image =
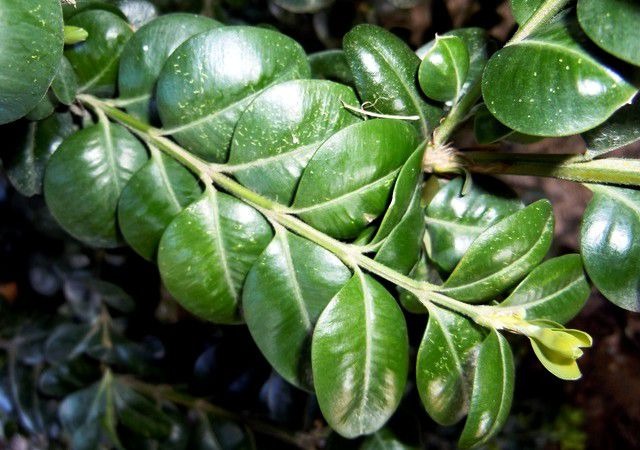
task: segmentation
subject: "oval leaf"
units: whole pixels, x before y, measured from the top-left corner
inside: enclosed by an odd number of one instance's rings
[[[153,116],[150,111],[151,100],[154,95],[155,85],[165,62],[178,46],[190,37],[213,28],[221,26],[218,22],[203,16],[188,14],[168,14],[152,21],[138,30],[125,46],[120,59],[118,83],[121,101],[126,102],[126,110],[131,114],[147,122]],[[171,39],[166,38],[171,35]]]
[[[419,120],[413,123],[426,138],[437,124],[441,115],[441,109],[425,101],[416,86],[416,75],[421,61],[401,39],[380,27],[365,24],[357,26],[345,35],[343,44],[347,60],[351,68],[359,95],[363,101],[371,103],[374,110],[380,113],[393,115],[418,116]]]
[[[490,60],[484,73],[482,89],[486,106],[496,118],[509,127],[522,133],[539,136],[564,136],[582,132],[601,124],[619,108],[630,101],[637,91],[617,73],[594,58],[583,46],[584,37],[579,31],[575,23],[569,23],[565,20],[557,20],[536,35],[500,50]]]
[[[158,252],[158,264],[162,278],[169,292],[188,310],[199,317],[218,323],[236,323],[240,321],[239,304],[241,289],[248,272],[272,238],[272,231],[266,219],[251,207],[228,195],[209,188],[199,200],[193,203],[175,218],[168,227],[161,239]]]
[[[320,145],[339,130],[360,120],[341,106],[341,100],[352,105],[358,103],[352,88],[329,81],[315,80],[294,80],[276,85],[267,89],[252,102],[242,115],[235,129],[229,159],[229,170],[233,172],[237,180],[254,191],[273,199],[282,204],[290,204],[302,172]]]
[[[441,188],[426,208],[425,215],[427,236],[425,241],[429,257],[445,272],[451,272],[455,267],[473,242],[484,230],[523,207],[522,203],[510,187],[498,180],[489,178],[475,178],[471,188],[464,196],[461,194],[464,181],[462,178],[456,178]]]
[[[337,49],[331,49],[310,54],[308,58],[311,68],[311,74],[313,78],[331,80],[339,82],[350,86],[354,85],[353,75],[350,67],[347,61],[345,51]]]
[[[478,354],[469,413],[459,441],[460,448],[471,448],[484,444],[499,432],[508,417],[513,397],[514,385],[514,367],[513,356],[509,345],[505,338],[493,329],[482,344]]]
[[[585,212],[581,229],[581,252],[587,273],[598,289],[611,301],[617,305],[628,310],[640,312],[640,243],[637,238],[640,234],[640,192],[636,190],[602,185],[589,185],[594,195]]]
[[[156,255],[157,246],[166,228],[176,215],[191,203],[200,197],[202,191],[196,178],[185,168],[173,159],[153,150],[151,159],[131,178],[122,191],[118,207],[118,220],[122,234],[128,244],[142,256],[149,260],[153,260]]]
[[[586,132],[582,136],[586,143],[587,149],[585,157],[589,159],[601,156],[607,153],[640,140],[640,100],[618,110],[612,117],[600,126]]]
[[[438,423],[446,426],[454,424],[467,414],[471,397],[472,378],[475,354],[473,350],[482,343],[483,334],[477,326],[467,318],[447,310],[432,306],[429,310],[429,320],[418,352],[416,364],[416,378],[417,388],[424,406],[430,417]]]
[[[368,275],[357,273],[331,301],[318,320],[312,339],[312,365],[315,386],[319,404],[324,416],[333,429],[345,437],[353,437],[373,433],[383,426],[397,408],[402,396],[408,372],[408,340],[406,324],[401,311],[393,297],[376,281]]]
[[[244,284],[242,301],[245,320],[256,343],[269,362],[286,380],[299,387],[312,388],[310,348],[313,327],[327,304],[351,277],[349,270],[336,256],[312,242],[283,230],[278,230],[274,239],[253,266]]]
[[[548,200],[540,200],[498,222],[480,234],[473,243],[444,285],[443,292],[462,301],[475,302],[491,299],[505,290],[521,279],[540,263],[549,249],[553,234],[553,210]]]
[[[527,320],[540,319],[546,319],[561,323],[565,323],[572,319],[582,308],[589,296],[591,289],[584,275],[581,258],[576,254],[570,254],[548,260],[533,270],[515,289],[504,302],[500,303],[501,308],[516,309],[524,311],[523,318]]]
[[[112,96],[115,92],[119,59],[125,45],[133,33],[127,22],[118,16],[110,12],[102,10],[89,10],[73,16],[67,24],[85,29],[88,33],[88,38],[84,41],[65,48],[65,54],[78,77],[79,87],[78,91],[102,96]]]
[[[416,134],[411,126],[397,120],[385,119],[377,119],[354,124],[336,133],[320,146],[306,168],[300,181],[293,205],[295,212],[304,220],[319,230],[338,238],[354,238],[384,211],[394,182],[402,166],[413,152],[418,143]]]
[[[78,79],[68,59],[63,56],[60,61],[56,74],[51,85],[51,89],[60,102],[66,105],[72,104],[75,99],[78,89]]]
[[[470,57],[466,44],[461,38],[454,35],[437,36],[434,43],[425,53],[419,68],[418,79],[423,92],[430,98],[441,102],[456,100],[461,93],[469,71]]]
[[[264,89],[276,83],[293,79],[310,77],[310,69],[304,50],[297,42],[278,32],[262,28],[235,26],[215,29],[195,36],[184,43],[170,56],[160,74],[157,90],[158,110],[167,133],[173,135],[183,145],[194,153],[217,162],[226,162],[233,130],[241,114],[251,101]],[[210,58],[213,53],[217,58]]]
[[[123,127],[105,121],[77,132],[66,139],[52,156],[45,173],[44,184],[45,200],[52,214],[65,230],[78,239],[90,245],[98,247],[114,247],[119,245],[121,241],[117,227],[116,212],[119,197],[126,183],[131,177],[147,160],[147,154],[141,143]]]
[[[56,72],[63,50],[63,28],[62,13],[59,0],[0,0],[0,73],[0,79],[2,79],[2,93],[0,97],[0,124],[11,122],[25,115],[37,105],[45,94]]]

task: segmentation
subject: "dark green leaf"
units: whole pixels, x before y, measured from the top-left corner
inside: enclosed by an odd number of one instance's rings
[[[32,196],[42,192],[42,185],[45,166],[62,141],[74,131],[74,127],[71,115],[67,113],[55,114],[40,122],[29,122],[23,121],[12,126],[12,131],[7,133],[10,141],[8,148],[9,152],[2,155],[4,168],[9,179],[15,188],[22,194],[26,196]]]
[[[527,320],[538,319],[546,319],[561,323],[566,323],[576,315],[582,308],[589,296],[591,289],[585,278],[580,255],[570,254],[548,260],[536,268],[523,280],[500,306],[514,310],[518,309],[524,311],[523,318]]]
[[[137,139],[121,126],[101,121],[100,123],[77,132],[65,140],[51,158],[45,173],[44,186],[45,199],[52,214],[65,230],[78,239],[90,245],[100,247],[115,247],[121,243],[117,227],[116,212],[119,197],[128,180],[147,160],[146,151]]]
[[[196,178],[185,168],[173,159],[153,150],[151,159],[135,174],[131,178],[124,188],[118,204],[118,221],[123,236],[128,244],[141,255],[149,260],[153,260],[156,255],[157,246],[164,231],[175,216],[191,203],[200,197],[202,191]]]
[[[38,386],[41,392],[49,396],[62,397],[81,389],[86,386],[96,381],[101,376],[99,368],[94,362],[85,358],[76,358],[70,361],[48,367],[41,374],[38,381]]]
[[[445,272],[451,272],[455,267],[473,242],[482,232],[492,225],[523,207],[522,203],[510,187],[496,179],[482,178],[475,178],[470,190],[463,197],[461,193],[464,180],[460,178],[456,178],[441,188],[425,210],[427,235],[426,246],[429,257]]]
[[[198,418],[194,433],[191,438],[189,449],[198,450],[254,450],[253,439],[248,430],[233,422],[216,417],[210,417],[198,411]]]
[[[426,255],[422,254],[409,274],[410,278],[420,281],[425,281],[433,284],[442,285],[442,280],[440,275],[431,261],[429,261]],[[423,303],[413,294],[403,289],[400,289],[399,300],[403,307],[408,311],[415,314],[423,314],[427,313],[427,310]]]
[[[499,432],[508,417],[512,402],[514,386],[514,365],[512,352],[506,339],[493,329],[482,344],[478,354],[469,413],[459,441],[460,448],[470,448],[479,446],[486,443]]]
[[[638,25],[640,21],[640,3],[634,0],[579,0],[577,8],[578,18],[582,28],[590,38],[603,49],[621,59],[636,65],[640,65],[640,29]]]
[[[52,82],[51,88],[57,99],[62,103],[66,105],[72,104],[75,99],[78,88],[78,79],[68,59],[63,56],[60,61],[55,77]]]
[[[315,323],[327,304],[349,279],[351,274],[344,264],[333,254],[307,240],[280,229],[274,239],[253,266],[244,284],[242,301],[245,320],[256,343],[271,365],[288,381],[297,386],[307,388],[312,387],[310,351],[311,337]]]
[[[432,305],[429,309],[429,320],[418,352],[416,364],[416,381],[418,391],[427,412],[440,425],[453,425],[467,414],[471,398],[472,378],[476,355],[474,349],[481,344],[484,336],[478,327],[470,320],[456,313]]]
[[[312,362],[314,381],[319,404],[324,416],[333,429],[345,437],[354,437],[374,432],[381,428],[397,408],[402,396],[408,372],[408,341],[406,325],[401,311],[393,297],[375,279],[358,272],[332,300],[320,317],[313,335],[312,346]]]
[[[55,107],[54,103],[55,99],[50,90],[47,93],[40,101],[32,110],[28,112],[25,118],[32,121],[39,121],[44,119],[52,115],[54,111]]]
[[[151,100],[154,95],[155,85],[165,62],[174,51],[187,39],[197,34],[219,26],[220,23],[206,17],[189,14],[168,14],[152,21],[137,31],[124,47],[120,60],[118,83],[121,101],[126,102],[126,110],[131,114],[145,121],[149,121]]]
[[[523,25],[536,11],[539,7],[543,4],[544,0],[511,0],[512,13],[515,19],[518,24]]]
[[[316,80],[294,80],[275,85],[267,89],[250,104],[240,118],[236,126],[231,147],[229,161],[230,169],[241,183],[253,190],[286,205],[290,204],[302,172],[320,145],[339,130],[360,120],[341,105],[341,100],[349,104],[357,104],[356,96],[351,88],[330,81]]]
[[[453,35],[437,36],[434,43],[425,53],[419,68],[418,79],[423,92],[430,98],[443,102],[456,100],[461,93],[469,71],[470,57],[466,44],[460,37]]]
[[[158,264],[163,280],[169,291],[185,308],[200,317],[217,323],[235,323],[240,320],[239,304],[242,285],[249,270],[269,243],[273,234],[268,223],[256,210],[228,195],[209,188],[201,198],[178,215],[167,228],[160,242],[158,253]]]
[[[184,43],[169,57],[160,75],[157,88],[158,108],[163,124],[176,139],[192,152],[217,162],[226,161],[233,130],[241,114],[251,101],[264,89],[274,84],[287,80],[310,77],[310,68],[305,54],[301,46],[290,38],[275,31],[262,28],[235,26],[215,29],[195,36]],[[217,58],[209,58],[214,53]]]
[[[624,188],[612,187],[601,185],[589,185],[594,195],[585,212],[581,230],[581,252],[587,273],[596,286],[610,301],[623,308],[636,312],[640,311],[640,243],[637,238],[640,234],[640,191]]]
[[[159,408],[157,404],[150,399],[142,395],[131,388],[120,383],[114,383],[113,390],[113,401],[120,424],[128,428],[138,434],[148,438],[163,439],[167,439],[171,433],[172,429],[172,423],[168,416]]]
[[[613,116],[600,126],[586,132],[582,136],[587,144],[587,150],[585,156],[590,159],[604,155],[609,152],[640,140],[640,101],[637,101],[630,105],[625,106],[616,112]]]
[[[84,93],[89,93],[102,96],[112,96],[115,91],[120,55],[126,43],[133,33],[128,24],[115,14],[102,10],[88,10],[74,16],[68,21],[69,25],[77,26],[86,30],[90,34],[86,41],[65,48],[65,54],[78,77],[79,86],[78,91]]]
[[[416,134],[411,126],[403,122],[389,119],[377,119],[354,124],[336,133],[319,147],[303,173],[295,198],[293,206],[303,219],[316,228],[337,238],[354,238],[384,211],[394,182],[402,166],[418,145]]]
[[[540,200],[498,222],[480,234],[470,247],[445,283],[443,292],[460,300],[474,302],[490,299],[507,289],[522,278],[541,262],[549,249],[553,234],[553,213],[551,205],[547,200]]]
[[[313,78],[333,80],[350,86],[354,84],[353,75],[350,68],[344,51],[335,49],[317,52],[310,54],[308,58],[311,68],[311,73]]]
[[[371,103],[375,111],[385,114],[411,116],[418,116],[420,120],[413,123],[426,138],[438,123],[441,113],[440,108],[426,102],[418,90],[416,78],[420,60],[402,40],[382,28],[372,25],[365,24],[357,26],[344,36],[344,50],[353,74],[358,93],[363,101]]]
[[[279,6],[288,11],[295,13],[314,13],[326,8],[332,4],[335,0],[274,0],[274,3]]]
[[[11,122],[23,116],[35,107],[43,97],[55,75],[63,51],[63,24],[60,3],[56,0],[0,0],[0,73],[2,84],[0,99],[0,124]]]
[[[110,12],[126,20],[126,16],[122,12],[115,4],[113,0],[73,0],[72,4],[63,1],[63,5],[62,7],[65,21],[69,21],[74,16],[82,12],[89,10],[102,10]]]
[[[512,142],[525,143],[530,143],[542,139],[539,137],[526,135],[515,131],[507,127],[496,119],[483,104],[476,112],[474,118],[474,132],[476,140],[480,144],[491,144],[503,140],[507,140]]]
[[[383,428],[366,439],[360,448],[360,450],[418,450],[417,447],[407,445],[401,441],[387,428]]]
[[[543,30],[527,39],[506,47],[495,54],[488,63],[483,78],[483,92],[485,103],[491,112],[498,120],[514,130],[527,134],[539,136],[564,136],[582,132],[601,124],[620,107],[631,101],[637,90],[612,69],[599,62],[584,45],[585,39],[576,24],[565,20],[557,20]]]

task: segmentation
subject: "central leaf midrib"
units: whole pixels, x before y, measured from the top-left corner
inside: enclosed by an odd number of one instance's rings
[[[110,123],[108,120],[101,120],[100,124],[102,128],[103,137],[105,141],[105,147],[107,160],[106,163],[109,168],[112,175],[113,183],[115,185],[116,193],[121,192],[121,187],[116,158],[114,153],[114,149]]]
[[[312,329],[312,324],[307,310],[305,307],[305,303],[300,285],[296,275],[296,271],[293,262],[290,250],[289,241],[284,231],[278,235],[282,247],[286,265],[290,275],[289,278],[291,280],[293,295],[296,301],[296,306],[297,306],[303,321],[306,330],[309,331]]]
[[[220,262],[222,266],[225,280],[230,293],[233,298],[237,298],[237,290],[230,271],[225,247],[223,237],[219,208],[217,191],[213,191],[211,195],[210,195],[213,212],[213,224],[215,228],[213,235],[213,240],[218,250],[220,257]]]

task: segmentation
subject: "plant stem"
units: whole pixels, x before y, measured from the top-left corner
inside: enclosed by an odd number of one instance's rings
[[[528,19],[526,23],[522,25],[506,45],[507,46],[520,42],[528,37],[540,27],[550,20],[564,7],[569,3],[569,0],[546,0],[543,4],[539,6],[532,16]]]
[[[475,173],[494,174],[531,175],[535,176],[550,177],[585,183],[599,183],[640,186],[640,161],[616,158],[600,159],[585,161],[580,155],[570,154],[555,155],[514,153],[486,152],[464,152],[459,155],[468,170]]]

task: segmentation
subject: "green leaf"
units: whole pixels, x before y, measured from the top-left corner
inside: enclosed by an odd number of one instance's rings
[[[523,280],[500,306],[512,309],[522,309],[524,319],[528,320],[537,319],[546,319],[565,324],[581,310],[589,296],[591,289],[584,275],[581,258],[576,254],[570,254],[551,259],[538,266]]]
[[[152,2],[145,0],[118,0],[117,3],[118,9],[123,13],[134,30],[138,30],[143,26],[155,19],[158,15],[158,10]]]
[[[388,207],[377,231],[371,243],[376,243],[381,241],[387,237],[403,219],[412,201],[415,191],[421,186],[422,176],[422,162],[425,150],[425,146],[420,145],[407,160],[400,171],[394,185],[391,201]]]
[[[82,28],[74,26],[65,26],[63,30],[64,36],[64,45],[71,45],[76,44],[82,42],[86,40],[88,36],[88,32]]]
[[[608,52],[623,60],[636,65],[640,65],[640,29],[638,25],[640,21],[640,4],[633,0],[579,0],[577,8],[578,19],[583,30],[596,44]]]
[[[460,96],[469,71],[470,57],[466,44],[463,39],[454,35],[436,36],[435,42],[425,53],[419,68],[418,79],[423,92],[430,98],[443,102],[456,100]]]
[[[420,120],[412,123],[419,129],[423,137],[429,136],[440,119],[442,109],[427,102],[418,90],[416,78],[420,60],[402,40],[384,29],[373,25],[364,24],[357,26],[345,35],[343,44],[347,60],[351,68],[359,95],[363,101],[371,103],[375,111],[391,115],[419,116]]]
[[[477,237],[485,230],[499,221],[522,208],[523,204],[511,188],[497,179],[475,177],[471,189],[463,197],[461,193],[464,179],[457,178],[448,183],[438,191],[425,210],[426,230],[427,234],[425,239],[426,247],[429,256],[444,272],[451,272],[455,267]]]
[[[462,301],[477,302],[493,298],[521,279],[540,263],[549,249],[553,234],[553,213],[551,205],[547,200],[540,200],[522,209],[503,219],[480,234],[472,244],[444,285],[443,292]]]
[[[311,337],[316,321],[329,302],[351,277],[349,270],[336,256],[312,242],[283,230],[278,230],[274,239],[253,266],[244,284],[242,301],[244,316],[254,340],[269,362],[284,379],[299,387],[312,388],[310,349]]]
[[[350,86],[354,85],[353,75],[350,68],[344,50],[332,49],[309,54],[308,58],[311,68],[311,74],[313,78],[333,80]]]
[[[153,115],[150,110],[157,80],[166,60],[183,42],[195,35],[222,25],[220,23],[206,17],[189,14],[169,14],[160,17],[140,28],[127,43],[122,52],[120,60],[118,82],[120,99],[126,103],[126,111],[133,115],[148,122]]]
[[[394,182],[401,168],[418,144],[417,136],[412,127],[403,122],[390,119],[376,119],[354,124],[336,133],[319,147],[304,171],[292,207],[301,218],[316,228],[337,238],[354,238],[384,211]]]
[[[63,56],[60,61],[55,77],[52,82],[51,89],[60,102],[66,105],[70,105],[74,102],[78,89],[78,79],[68,59]]]
[[[536,11],[544,2],[544,0],[511,0],[511,6],[513,15],[516,21],[519,25],[523,25]]]
[[[428,259],[424,253],[419,258],[416,264],[409,273],[410,278],[420,281],[426,281],[433,284],[442,285],[442,279],[432,263]],[[403,289],[400,289],[399,300],[404,309],[414,314],[423,314],[427,313],[427,309],[421,301],[412,293]]]
[[[54,112],[55,107],[54,103],[55,99],[50,90],[46,95],[42,98],[35,108],[28,112],[25,118],[32,121],[39,121],[51,116]]]
[[[69,25],[77,26],[86,30],[90,34],[86,41],[65,48],[65,54],[78,77],[79,87],[77,92],[88,93],[103,96],[111,96],[115,93],[119,59],[125,45],[133,33],[127,22],[115,14],[102,10],[89,10],[73,16],[68,22]]]
[[[112,0],[73,0],[72,5],[64,1],[62,7],[65,21],[67,22],[74,16],[88,10],[102,10],[110,12],[126,20],[126,17],[122,11],[116,6]]]
[[[231,421],[222,419],[216,416],[209,416],[201,412],[197,412],[198,416],[195,431],[192,435],[190,444],[188,449],[199,450],[255,450],[254,439],[247,428],[241,426]]]
[[[147,159],[147,154],[141,143],[122,126],[103,121],[77,132],[66,139],[52,156],[45,172],[44,185],[45,200],[52,214],[65,230],[78,239],[89,245],[99,247],[117,247],[121,241],[117,227],[116,212],[119,198],[123,188],[134,173],[140,169]]]
[[[9,139],[7,150],[2,155],[4,169],[13,186],[22,194],[26,196],[33,196],[42,192],[42,185],[45,166],[62,141],[74,131],[74,126],[71,115],[67,113],[55,114],[40,122],[32,122],[22,121],[10,126],[6,135]]]
[[[584,214],[581,230],[581,252],[586,270],[591,279],[604,296],[615,304],[625,309],[640,312],[640,243],[637,238],[640,234],[640,191],[631,189],[598,185],[588,185],[594,195]]]
[[[360,120],[341,105],[340,100],[350,104],[357,104],[357,98],[351,88],[330,81],[316,80],[294,80],[275,85],[263,91],[247,108],[237,123],[232,141],[229,160],[230,169],[238,181],[252,190],[273,199],[279,203],[289,205],[292,199],[303,171],[320,145],[339,130]]]
[[[418,450],[418,447],[410,446],[400,441],[388,428],[384,428],[366,438],[359,450]]]
[[[335,0],[274,0],[274,3],[279,6],[288,11],[295,13],[314,13],[326,8],[332,4]]]
[[[160,74],[157,88],[158,110],[167,133],[172,134],[181,144],[194,153],[217,162],[226,162],[233,130],[241,114],[251,101],[264,89],[274,84],[288,80],[309,77],[310,69],[304,50],[297,42],[278,32],[262,28],[234,26],[219,28],[194,36],[178,48],[169,58]],[[209,58],[214,53],[217,58]]]
[[[470,448],[479,446],[486,443],[499,432],[508,417],[512,402],[514,386],[514,365],[512,352],[506,339],[493,329],[482,344],[478,354],[469,413],[459,441],[460,448]]]
[[[476,355],[474,351],[483,341],[484,335],[472,321],[458,314],[432,305],[429,309],[429,320],[417,354],[416,369],[416,378],[417,388],[424,406],[430,417],[438,423],[446,426],[454,424],[467,414],[471,397],[473,369]]]
[[[269,243],[273,234],[267,220],[251,207],[232,197],[209,188],[199,200],[193,203],[176,217],[167,228],[160,242],[158,253],[158,264],[162,278],[169,292],[187,309],[199,317],[218,323],[236,323],[240,321],[239,304],[242,285],[249,270]]]
[[[2,79],[2,93],[0,97],[0,124],[11,122],[25,115],[37,105],[43,97],[55,75],[63,51],[63,27],[62,14],[59,2],[55,0],[0,0],[0,73],[0,79]]]
[[[522,133],[538,136],[564,136],[582,132],[601,124],[619,108],[632,100],[637,90],[612,69],[599,62],[584,45],[585,38],[575,23],[564,20],[557,20],[541,31],[527,39],[506,47],[495,54],[490,60],[484,73],[482,89],[486,106],[497,119],[507,126]]]
[[[202,191],[196,178],[185,168],[173,159],[153,150],[151,159],[135,174],[131,178],[124,188],[118,204],[118,220],[123,237],[130,246],[146,259],[151,260],[155,258],[158,244],[166,228],[176,215],[201,196]]]
[[[474,117],[474,132],[477,143],[484,145],[495,143],[501,140],[507,140],[512,142],[525,143],[530,143],[535,142],[541,139],[540,137],[532,136],[516,132],[498,121],[483,104],[477,110]]]
[[[345,437],[354,437],[375,432],[382,427],[397,408],[403,393],[408,371],[408,340],[406,324],[401,311],[393,297],[377,282],[369,276],[358,272],[331,301],[318,320],[312,339],[312,364],[315,387],[321,411],[331,427]]]
[[[115,382],[112,391],[113,399],[113,403],[115,407],[120,425],[128,428],[138,434],[147,438],[164,439],[168,438],[172,431],[172,423],[169,417],[159,408],[157,403],[137,392],[131,388],[122,384]]]
[[[585,157],[590,159],[604,155],[609,152],[638,141],[640,140],[640,101],[637,101],[632,104],[625,106],[617,111],[613,116],[600,126],[586,132],[582,136],[586,143],[587,149]]]

